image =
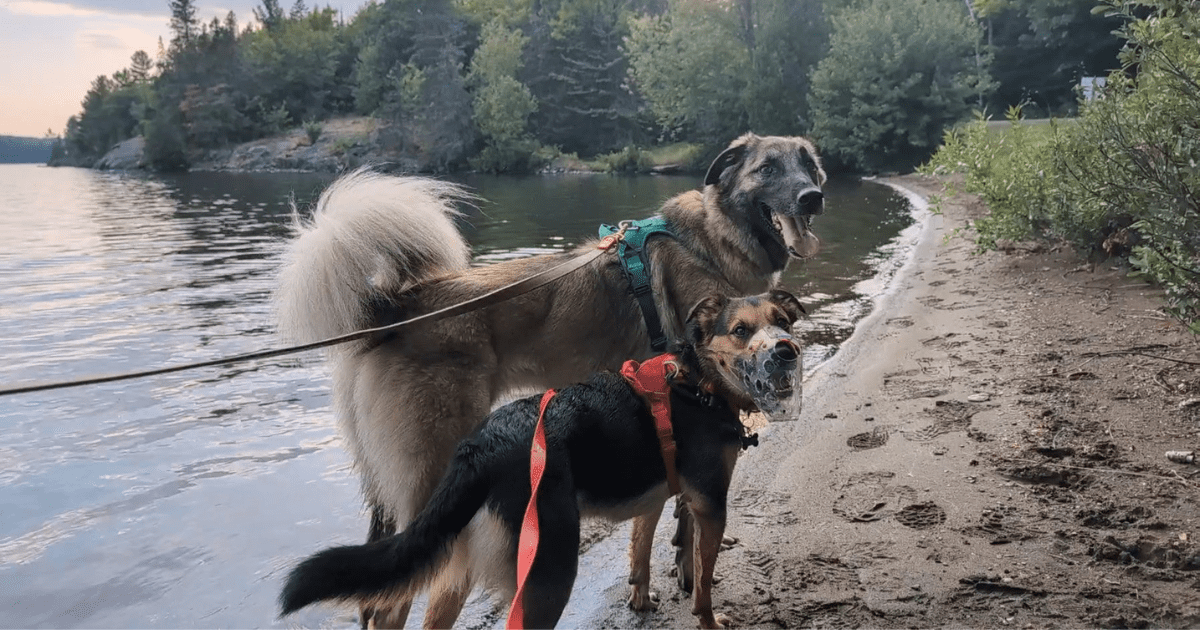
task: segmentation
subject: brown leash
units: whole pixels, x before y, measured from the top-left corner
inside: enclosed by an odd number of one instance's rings
[[[612,249],[623,236],[623,232],[603,238],[595,249],[551,268],[472,299],[410,319],[383,326],[351,332],[344,335],[302,345],[259,351],[210,360],[141,371],[92,376],[66,381],[28,383],[0,388],[0,397],[11,395],[98,384],[166,374],[206,367],[212,367],[280,356],[328,347],[419,324],[444,319],[499,303],[531,291],[563,277],[583,267]]]

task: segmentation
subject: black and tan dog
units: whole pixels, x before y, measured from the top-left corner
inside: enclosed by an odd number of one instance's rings
[[[649,592],[649,560],[654,529],[668,497],[668,471],[677,471],[681,496],[695,522],[693,611],[703,628],[721,627],[711,608],[712,573],[725,525],[726,496],[738,454],[747,437],[738,411],[757,408],[762,391],[739,365],[749,365],[755,356],[772,367],[761,375],[789,396],[800,393],[791,379],[801,351],[789,331],[803,309],[793,295],[777,290],[765,295],[742,298],[709,297],[695,306],[687,321],[687,340],[675,351],[670,382],[670,419],[676,447],[672,463],[662,450],[648,401],[621,375],[603,371],[558,392],[545,410],[546,465],[537,496],[540,539],[522,598],[526,628],[555,626],[568,600],[576,574],[582,515],[635,521],[631,546],[630,605],[638,609],[652,608]],[[518,537],[531,492],[530,449],[538,416],[540,395],[507,404],[489,415],[482,426],[462,442],[429,503],[403,532],[368,544],[327,549],[307,559],[291,572],[280,599],[284,615],[322,599],[349,601],[362,605],[383,604],[422,588],[450,559],[451,542],[466,530],[491,547],[473,555],[472,571],[489,587],[511,599],[515,590]]]
[[[519,392],[557,387],[580,380],[597,370],[618,368],[623,360],[651,356],[647,327],[617,256],[603,256],[569,276],[502,303],[409,330],[404,334],[340,346],[332,352],[334,404],[345,441],[361,478],[366,501],[372,506],[371,541],[383,538],[409,522],[429,500],[459,441],[475,429],[497,402]],[[361,171],[340,178],[320,197],[315,214],[288,248],[276,298],[282,329],[298,342],[311,342],[427,313],[476,297],[555,266],[596,246],[593,240],[572,251],[472,268],[470,249],[455,226],[456,204],[468,197],[454,185],[429,179],[387,176]],[[679,339],[688,309],[707,295],[757,295],[772,287],[790,258],[814,255],[819,243],[808,227],[813,216],[822,212],[824,175],[815,149],[805,138],[747,136],[735,140],[711,165],[703,189],[673,197],[660,209],[674,236],[653,238],[645,245],[654,299],[667,339]],[[470,535],[461,538],[439,578],[433,581],[425,627],[448,627],[454,622],[475,580],[469,573]],[[381,609],[364,611],[362,622],[381,627],[403,627],[411,600],[401,596]]]

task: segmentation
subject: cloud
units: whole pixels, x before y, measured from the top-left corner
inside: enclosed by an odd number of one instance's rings
[[[165,21],[169,19],[170,11],[167,0],[0,0],[0,8],[19,15],[51,17],[81,17],[118,16]],[[196,2],[198,18],[205,21],[214,16],[225,16],[230,10],[245,21],[253,15],[253,9],[261,4],[259,0],[218,0],[214,3]],[[347,16],[352,15],[370,0],[307,0],[305,4],[312,8],[330,5],[345,12]],[[280,4],[287,10],[294,0],[281,0]]]
[[[126,25],[113,25],[81,30],[76,35],[76,45],[81,49],[103,50],[120,54],[122,58],[132,54],[133,50],[142,49],[152,53],[154,48],[145,48],[156,42],[157,34],[139,29]]]
[[[91,31],[89,32],[85,31],[78,34],[78,42],[82,47],[123,51],[129,48],[123,40],[117,36],[111,33]]]
[[[49,0],[7,0],[0,3],[1,7],[14,14],[41,17],[94,17],[117,16],[162,20],[170,15],[165,1],[137,0],[130,2],[121,2],[119,6],[112,2],[105,2],[101,0],[66,2],[57,2]]]

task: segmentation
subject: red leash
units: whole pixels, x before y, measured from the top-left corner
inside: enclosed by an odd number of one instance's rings
[[[540,536],[536,503],[539,484],[546,467],[546,444],[544,428],[544,415],[547,407],[556,392],[552,389],[545,392],[541,400],[530,456],[531,496],[526,510],[518,543],[517,588],[511,607],[506,626],[508,630],[524,628],[524,617],[523,598],[525,584],[536,555]]]
[[[622,365],[621,374],[650,405],[664,460],[669,491],[675,496],[680,490],[675,463],[676,449],[670,417],[669,377],[677,370],[675,355],[664,354],[640,363],[631,360]],[[555,394],[555,390],[548,390],[542,397],[530,455],[531,496],[524,517],[518,543],[517,576],[517,590],[511,605],[506,627],[509,630],[524,628],[523,598],[525,585],[537,552],[540,534],[537,510],[537,493],[546,464],[546,445],[544,429],[544,417],[547,406]]]

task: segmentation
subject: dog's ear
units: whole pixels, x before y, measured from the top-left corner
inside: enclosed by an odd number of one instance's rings
[[[739,165],[745,156],[747,151],[747,147],[745,141],[746,137],[744,136],[737,140],[726,149],[720,153],[710,166],[704,181],[705,186],[719,184],[721,176],[727,169]]]
[[[827,175],[823,167],[820,156],[812,142],[804,138],[800,138],[801,142],[802,163],[808,163],[803,157],[807,157],[811,161],[815,171],[816,184],[819,186],[824,186],[827,180]]]
[[[715,324],[729,300],[723,295],[714,295],[703,299],[692,307],[687,317],[686,326],[688,339],[694,344],[700,344],[712,336]]]
[[[781,289],[772,289],[769,293],[769,298],[771,302],[777,305],[786,312],[793,323],[802,316],[806,316],[807,312],[797,298],[789,292]]]

